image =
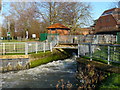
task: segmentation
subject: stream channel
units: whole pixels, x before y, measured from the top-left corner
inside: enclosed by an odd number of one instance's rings
[[[76,88],[78,87],[78,83],[79,83],[77,79],[76,78],[77,66],[76,62],[74,58],[70,58],[68,59],[55,61],[47,63],[48,64],[41,65],[37,67],[26,70],[17,71],[13,71],[5,73],[0,73],[1,80],[0,81],[1,83],[0,88],[54,88],[58,87],[61,88],[63,84],[65,88],[66,87],[69,85],[72,85],[72,88]]]

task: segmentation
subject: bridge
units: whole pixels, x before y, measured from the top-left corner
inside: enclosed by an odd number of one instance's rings
[[[117,37],[114,35],[95,35],[81,36],[77,35],[79,36],[62,36],[56,37],[57,41],[60,41],[52,48],[61,49],[76,49],[78,53],[77,54],[78,57],[83,56],[89,57],[91,61],[94,58],[106,60],[108,63],[109,65],[110,63],[111,62],[120,63],[120,45],[113,44],[117,42],[116,39],[117,41]]]
[[[85,36],[81,35],[64,35],[58,36],[60,35],[55,35],[51,36],[51,34],[46,41],[42,42],[5,42],[1,42],[0,45],[0,53],[3,55],[10,53],[22,53],[27,55],[27,54],[35,52],[36,53],[38,53],[40,51],[47,52],[45,51],[50,50],[52,53],[53,48],[58,49],[76,49],[78,53],[77,54],[78,58],[80,56],[85,56],[90,58],[91,61],[93,59],[91,58],[96,58],[103,59],[108,61],[108,65],[110,62],[110,61],[119,62],[120,60],[120,45],[115,45],[112,43],[116,43],[116,39],[117,40],[115,35],[89,35]]]
[[[58,48],[65,49],[78,49],[78,44],[72,43],[66,43],[62,44],[59,44],[52,48],[55,48],[60,49]]]

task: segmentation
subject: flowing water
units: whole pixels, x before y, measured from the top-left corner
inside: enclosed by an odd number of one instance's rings
[[[61,79],[64,83],[68,83],[68,82],[72,83],[72,87],[77,87],[78,81],[76,79],[76,69],[77,69],[75,60],[71,59],[67,59],[63,60],[60,60],[51,62],[47,64],[42,65],[31,69],[19,71],[15,72],[15,71],[4,73],[0,73],[1,80],[0,81],[1,82],[3,83],[0,86],[0,88],[55,88],[58,83]]]

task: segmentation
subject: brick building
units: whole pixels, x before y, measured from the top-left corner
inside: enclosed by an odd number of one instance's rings
[[[59,23],[54,23],[56,24],[50,25],[51,26],[47,27],[48,31],[48,34],[56,34],[56,33],[60,35],[69,35],[70,33],[70,29],[67,27]]]
[[[115,33],[120,32],[120,8],[113,8],[108,10],[107,10],[103,12],[103,13],[99,18],[96,23],[95,28],[95,33],[98,34],[117,34]]]

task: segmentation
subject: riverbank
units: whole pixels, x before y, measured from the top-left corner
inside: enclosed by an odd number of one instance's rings
[[[60,60],[65,59],[71,56],[71,54],[66,51],[62,49],[54,49],[53,52],[48,51],[44,53],[43,52],[41,53],[35,54],[31,54],[30,57],[30,68],[32,68],[40,65],[45,64],[52,61]]]
[[[80,79],[81,79],[86,82],[80,82],[84,84],[79,88],[90,88],[98,90],[103,89],[119,89],[120,87],[120,79],[119,81],[120,75],[120,67],[118,66],[114,66],[106,64],[101,62],[95,61],[91,61],[87,59],[83,58],[79,58],[77,59],[78,65],[78,74],[77,78]]]
[[[116,90],[120,89],[120,74],[114,73],[110,73],[112,74],[108,74],[110,75],[104,80],[97,85],[97,87],[98,85],[97,90],[106,89],[116,89]]]
[[[71,52],[66,51],[62,49],[53,49],[53,50],[52,52],[48,51],[44,52],[46,53],[42,52],[38,52],[37,54],[21,55],[1,55],[0,58],[1,62],[2,62],[0,66],[0,72],[5,72],[12,71],[23,70],[39,66],[40,65],[45,64],[52,61],[60,60],[65,59],[71,56]]]

